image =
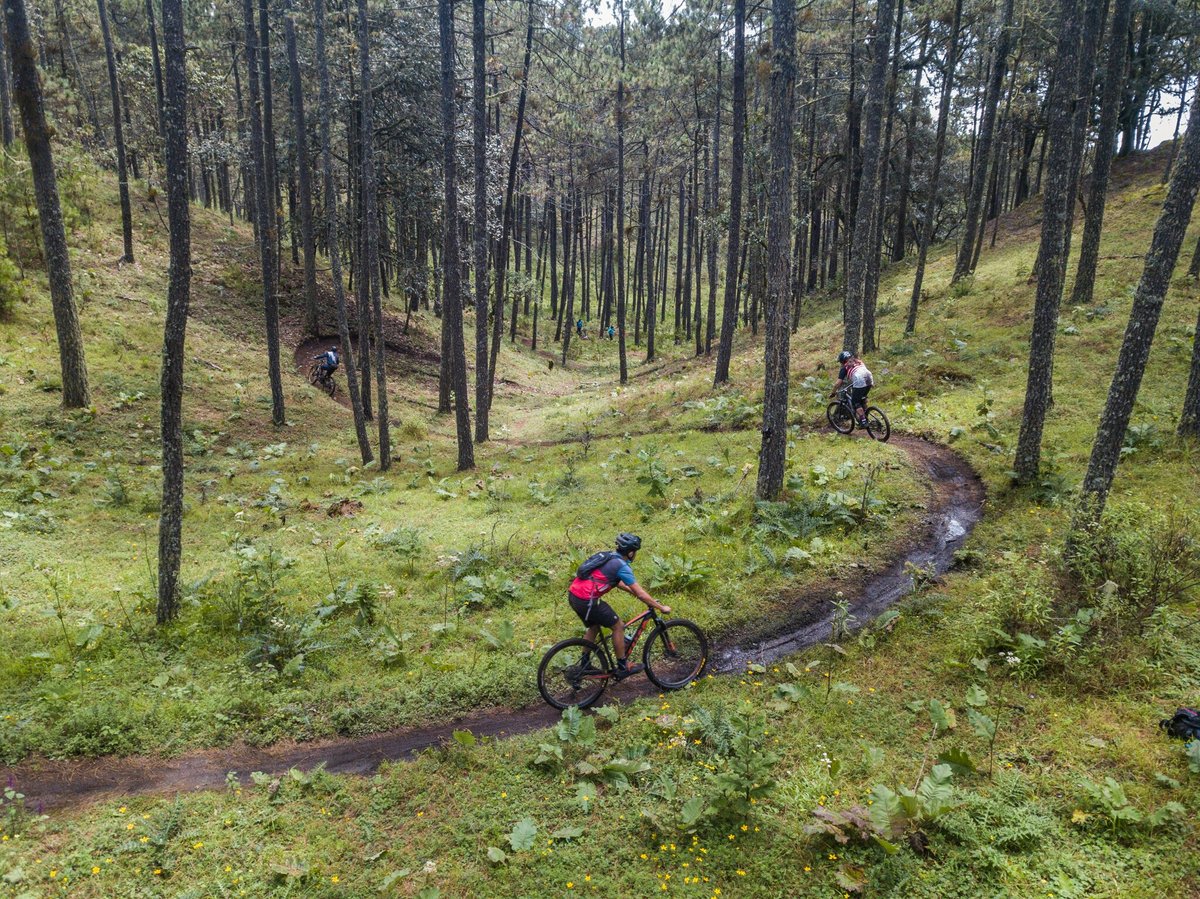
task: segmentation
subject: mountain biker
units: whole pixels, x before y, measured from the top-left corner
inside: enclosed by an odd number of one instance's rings
[[[602,626],[611,628],[613,648],[617,661],[616,679],[621,680],[642,670],[643,665],[628,665],[624,635],[624,622],[602,597],[615,587],[634,595],[648,606],[669,615],[671,609],[655,600],[636,580],[631,564],[642,544],[641,537],[623,532],[616,537],[616,552],[597,552],[581,566],[568,590],[568,603],[587,627],[585,639],[595,642]],[[585,671],[591,666],[586,652],[580,664]]]
[[[328,350],[313,357],[319,364],[321,378],[324,379],[330,378],[340,365],[339,347],[335,345]]]
[[[576,323],[577,336],[583,338],[583,331],[584,323],[582,318],[579,318]]]
[[[867,398],[874,383],[872,374],[856,352],[843,350],[838,356],[838,361],[841,367],[831,396],[836,397],[839,388],[848,383],[850,387],[852,405],[859,425],[866,427],[865,407]]]
[[[606,335],[609,340],[613,340],[615,335],[615,328],[611,325],[607,328]]]

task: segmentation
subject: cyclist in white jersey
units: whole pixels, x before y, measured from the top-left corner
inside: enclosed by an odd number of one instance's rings
[[[836,396],[838,390],[844,385],[850,384],[852,404],[859,424],[865,427],[866,423],[865,412],[866,401],[870,391],[874,384],[873,375],[856,353],[851,351],[842,351],[837,358],[841,366],[832,396]]]

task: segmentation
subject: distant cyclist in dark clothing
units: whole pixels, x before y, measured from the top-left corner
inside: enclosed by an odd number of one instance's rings
[[[601,627],[611,627],[613,648],[617,661],[617,679],[623,679],[642,670],[642,665],[629,665],[625,656],[624,623],[614,610],[602,597],[613,588],[619,588],[635,596],[649,606],[669,615],[671,609],[653,599],[648,592],[637,583],[631,565],[642,542],[638,536],[622,532],[616,539],[616,551],[596,553],[581,566],[568,591],[568,603],[587,627],[585,638],[593,642],[598,638]]]
[[[329,377],[337,370],[340,364],[339,349],[336,345],[328,350],[313,357],[319,363],[323,377]]]

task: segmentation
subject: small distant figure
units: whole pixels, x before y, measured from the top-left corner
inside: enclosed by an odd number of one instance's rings
[[[577,336],[581,338],[583,337],[583,329],[584,323],[582,318],[579,318],[576,323]]]
[[[609,340],[613,340],[615,335],[615,331],[614,326],[610,325],[607,330],[606,335]]]
[[[548,370],[553,371],[554,367],[554,360],[555,359],[551,358],[548,361]]]

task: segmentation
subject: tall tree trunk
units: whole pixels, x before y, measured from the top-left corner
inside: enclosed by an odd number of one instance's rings
[[[441,59],[441,109],[443,133],[444,223],[444,265],[446,284],[442,313],[443,334],[449,333],[450,373],[454,397],[459,471],[474,468],[474,452],[470,420],[469,393],[463,332],[463,295],[461,281],[455,137],[455,69],[453,0],[438,0]],[[365,22],[365,0],[359,0]]]
[[[626,320],[625,241],[625,208],[624,199],[625,177],[624,140],[625,136],[624,77],[626,58],[625,15],[624,0],[619,0],[620,70],[618,78],[616,115],[618,138],[618,176],[615,213],[617,234],[616,259],[617,295],[617,328],[619,359],[619,377],[621,385],[628,382],[628,372],[625,326]]]
[[[1189,124],[1174,173],[1154,232],[1141,279],[1135,292],[1133,304],[1105,407],[1102,413],[1084,481],[1079,513],[1074,530],[1099,520],[1109,493],[1164,301],[1200,185],[1200,103],[1195,103],[1190,114]]]
[[[113,117],[113,126],[119,182],[119,198],[122,219],[123,261],[134,262],[131,209],[126,154],[121,107],[121,95],[116,62],[106,5],[107,0],[96,0],[105,54]],[[184,142],[186,147],[186,136]]]
[[[1015,0],[1005,0],[998,34],[992,56],[992,61],[983,106],[978,145],[964,225],[964,231],[951,281],[952,285],[972,272],[977,232],[982,226],[984,189],[987,182],[988,165],[991,159],[997,113],[1012,36],[1011,25]]]
[[[1114,9],[1103,83],[1099,129],[1097,136],[1090,191],[1087,206],[1076,277],[1071,301],[1073,305],[1090,306],[1092,300],[1111,164],[1115,150],[1121,96],[1124,90],[1126,67],[1125,36],[1128,32],[1133,0],[1114,0]]]
[[[298,176],[299,212],[304,265],[305,305],[305,330],[314,336],[319,333],[319,315],[316,284],[315,251],[312,216],[311,186],[307,150],[307,137],[308,133],[296,41],[294,15],[289,11],[285,17],[285,37],[291,81],[292,106]]]
[[[569,175],[568,186],[563,209],[563,246],[564,252],[562,297],[561,301],[565,307],[562,333],[563,341],[562,345],[561,364],[565,366],[572,334],[575,327],[574,314],[575,270],[578,254],[575,244],[574,232],[578,229],[579,203],[578,193],[574,187],[573,170]]]
[[[338,193],[334,182],[331,137],[332,102],[325,45],[324,17],[326,0],[314,0],[316,55],[319,82],[320,134],[323,175],[324,213],[332,281],[336,302],[339,339],[360,453],[364,466],[374,458],[367,431],[347,313],[344,282],[341,263],[338,205]]]
[[[878,284],[882,254],[883,232],[885,223],[889,168],[895,113],[895,99],[898,86],[900,46],[903,26],[904,10],[904,0],[896,0],[894,41],[891,53],[891,70],[887,83],[885,106],[886,111],[884,133],[880,148],[880,168],[878,198],[873,214],[867,257],[867,268],[863,296],[863,332],[862,351],[867,352],[876,351],[876,313],[878,293]]]
[[[269,196],[264,143],[263,123],[260,111],[260,91],[258,65],[258,38],[255,26],[253,0],[243,0],[243,7],[248,67],[251,143],[255,172],[256,205],[259,221],[260,262],[268,352],[268,365],[272,399],[272,420],[277,427],[282,427],[286,422],[280,364],[278,305],[275,256],[277,245],[274,217],[271,213],[272,203]]]
[[[733,331],[738,325],[738,256],[740,249],[738,242],[742,236],[742,180],[745,167],[746,91],[746,0],[733,0],[733,128],[730,158],[730,231],[725,252],[725,298],[721,308],[721,337],[716,350],[716,371],[713,377],[713,386],[726,383],[730,376],[730,359],[733,354]]]
[[[511,239],[514,227],[514,194],[520,148],[523,138],[524,122],[534,23],[534,11],[533,0],[529,0],[525,48],[515,125],[504,204],[500,252],[498,258],[496,284],[496,305],[497,329],[493,336],[494,343],[491,349],[492,358],[489,367],[489,403],[495,380],[495,364],[498,353],[503,319],[503,301],[505,290],[505,278]],[[514,299],[511,323],[510,342],[515,342],[518,311],[518,305]]]
[[[270,39],[269,0],[258,0],[259,8],[260,68],[262,100],[262,118],[264,149],[264,161],[268,186],[269,210],[276,242],[273,257],[276,268],[276,282],[280,276],[281,234],[278,220],[281,207],[281,194],[273,113],[273,80],[271,64]]]
[[[374,347],[374,360],[376,383],[376,415],[378,430],[380,471],[387,471],[391,465],[390,427],[386,378],[386,345],[380,284],[379,255],[380,232],[378,208],[378,187],[374,158],[374,134],[372,77],[366,0],[357,0],[357,40],[359,56],[361,100],[361,172],[365,226],[365,250],[362,270],[363,286],[369,297],[375,336]],[[459,301],[458,312],[461,321],[461,302],[456,292],[453,297]],[[443,309],[443,322],[447,312]]]
[[[844,349],[857,350],[862,336],[863,316],[866,293],[870,246],[872,242],[875,209],[880,203],[879,192],[881,160],[881,137],[887,68],[895,5],[894,0],[878,0],[878,16],[872,49],[872,63],[865,108],[865,131],[863,149],[862,175],[854,224],[847,283],[843,344]]]
[[[42,88],[35,57],[24,0],[2,0],[13,79],[13,92],[21,117],[25,144],[32,174],[49,283],[59,351],[62,380],[62,401],[65,408],[83,408],[90,404],[90,392],[81,330],[74,298],[69,255],[59,197],[49,131],[46,120]]]
[[[1049,121],[1047,138],[1050,143],[1039,257],[1043,262],[1038,275],[1025,400],[1015,460],[1015,473],[1019,483],[1031,484],[1039,475],[1042,432],[1049,405],[1054,345],[1065,271],[1062,261],[1068,249],[1070,213],[1073,202],[1070,189],[1073,119],[1072,98],[1075,92],[1079,33],[1081,12],[1079,0],[1059,0],[1060,18],[1053,91],[1048,109]]]
[[[488,254],[486,145],[487,129],[486,84],[486,40],[485,0],[472,0],[473,42],[473,136],[474,204],[473,244],[475,315],[475,386],[476,408],[475,438],[478,443],[489,440],[489,384],[487,273]]]
[[[716,324],[716,299],[718,279],[718,267],[717,256],[719,243],[714,221],[719,207],[721,117],[721,98],[723,47],[717,51],[713,129],[712,134],[712,165],[706,217],[708,222],[707,253],[707,262],[709,282],[708,289],[709,294],[705,338],[705,356],[711,355]]]
[[[774,500],[782,488],[786,459],[789,361],[790,289],[790,203],[793,160],[791,150],[794,113],[795,53],[795,0],[772,0],[772,65],[770,87],[770,160],[767,219],[768,291],[766,298],[765,358],[762,438],[756,492],[759,499]],[[885,58],[890,28],[883,26]],[[890,7],[891,0],[880,0],[881,4]]]
[[[156,123],[160,137],[165,143],[164,116],[164,89],[157,34],[156,19],[152,0],[145,0],[145,8],[150,44],[152,66],[156,95]],[[236,72],[236,56],[233,64]]]
[[[11,98],[10,68],[8,60],[8,48],[6,16],[0,14],[0,139],[4,148],[8,147],[15,138],[12,115]]]
[[[161,429],[163,484],[159,526],[157,622],[164,625],[174,619],[178,610],[178,580],[181,566],[184,477],[182,406],[186,325],[189,305],[191,272],[187,164],[187,89],[182,0],[162,0],[166,57],[165,150],[170,255],[161,378]]]
[[[925,59],[932,23],[932,15],[927,13],[922,32],[921,41],[918,53],[920,62],[914,74],[914,82],[908,110],[909,114],[906,123],[905,153],[900,182],[900,191],[898,201],[896,230],[891,254],[894,261],[900,261],[905,258],[907,250],[908,210],[910,185],[915,151],[915,136],[918,112],[921,106],[921,96],[922,78],[925,67]]]
[[[962,0],[956,0],[953,15],[944,71],[935,144],[935,150],[928,197],[920,232],[917,264],[905,328],[906,336],[914,332],[929,247],[934,234],[934,222],[942,165],[944,157],[955,70],[957,64],[959,35],[961,23]]]

